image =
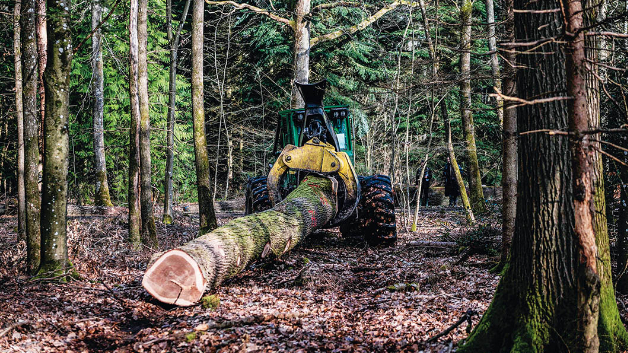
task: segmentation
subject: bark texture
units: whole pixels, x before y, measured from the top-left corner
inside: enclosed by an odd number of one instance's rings
[[[39,110],[40,118],[40,126],[44,126],[45,112],[45,94],[44,73],[47,63],[47,40],[48,42],[46,11],[46,0],[37,0],[37,32],[38,62],[39,82],[38,89],[40,100],[39,99],[40,111]],[[43,130],[42,128],[40,139],[40,146],[43,154]]]
[[[29,273],[34,273],[38,269],[40,261],[41,240],[40,233],[40,214],[41,202],[38,182],[39,178],[39,127],[37,95],[38,91],[38,61],[36,23],[36,0],[25,0],[22,4],[21,28],[22,32],[22,58],[23,98],[25,166],[24,164],[25,181],[26,209],[27,266]]]
[[[471,76],[470,69],[471,39],[471,20],[473,5],[473,1],[469,0],[462,0],[460,11],[461,34],[460,35],[460,70],[461,74],[460,85],[460,108],[468,162],[469,178],[469,191],[471,206],[475,213],[484,213],[486,209],[483,192],[475,139],[473,116],[471,109],[471,89],[470,80]]]
[[[148,0],[139,0],[138,5],[138,88],[140,120],[140,130],[139,134],[140,138],[140,188],[142,239],[143,242],[151,246],[157,246],[157,238],[153,210],[153,198],[151,177],[150,132],[150,115],[148,89],[147,50],[147,22]]]
[[[237,274],[251,262],[271,253],[278,257],[292,249],[314,230],[320,228],[332,220],[337,211],[335,201],[331,195],[331,182],[325,178],[308,176],[297,188],[280,203],[270,210],[235,219],[227,224],[176,249],[154,256],[144,276],[142,284],[151,295],[164,302],[183,306],[192,305],[200,299],[204,291],[214,289],[227,279]]]
[[[517,110],[513,107],[509,107],[509,104],[503,104],[502,157],[502,246],[500,262],[494,270],[501,271],[508,261],[509,252],[515,230],[517,187],[517,147],[518,143],[517,134]],[[504,53],[505,58],[503,84],[503,91],[505,95],[513,97],[517,95],[515,82],[516,68],[516,53],[511,50]],[[506,40],[513,43],[515,39],[514,9],[513,0],[506,0]]]
[[[517,113],[526,119],[518,119],[519,144],[518,167],[519,172],[516,229],[509,262],[495,294],[493,301],[467,342],[459,351],[464,352],[576,352],[597,351],[597,336],[602,340],[600,347],[602,351],[612,352],[618,350],[616,345],[607,346],[604,342],[625,336],[625,330],[617,328],[616,314],[617,308],[608,285],[608,277],[602,276],[599,301],[599,322],[595,316],[596,277],[591,268],[607,271],[609,263],[604,260],[608,251],[607,235],[598,233],[597,244],[599,254],[593,250],[596,246],[589,238],[583,240],[576,221],[577,192],[573,173],[575,169],[570,148],[573,144],[568,136],[525,132],[539,129],[568,130],[571,112],[566,100],[554,100],[547,103],[521,106]],[[517,90],[524,100],[542,96],[550,92],[568,92],[568,86],[566,64],[571,65],[567,56],[575,50],[555,42],[546,44],[518,57]],[[563,21],[558,13],[546,11],[542,13],[522,13],[516,15],[516,35],[517,41],[531,41],[555,36],[563,31]],[[546,10],[560,8],[561,4],[553,0],[545,0],[532,3],[522,0],[515,0],[515,9]],[[593,255],[598,261],[595,266],[587,255]],[[591,202],[583,212],[590,213]],[[580,74],[585,67],[576,67]],[[603,208],[598,204],[597,213]]]
[[[310,43],[310,29],[309,22],[306,18],[310,11],[311,5],[310,0],[297,0],[295,5],[294,32],[295,37],[294,44],[294,80],[300,83],[309,83],[309,65]],[[292,98],[292,108],[303,108],[304,102],[295,84],[293,85]]]
[[[593,230],[596,236],[597,254],[597,272],[600,282],[600,297],[599,301],[600,309],[598,322],[599,352],[613,352],[620,351],[620,347],[626,347],[628,343],[628,334],[620,318],[615,295],[615,289],[613,285],[606,205],[603,171],[603,161],[599,153],[592,153],[591,158],[592,172],[591,177],[594,207]],[[585,71],[588,118],[588,130],[599,129],[601,123],[600,110],[600,82],[598,77],[605,76],[602,72],[602,68],[597,65],[590,65]],[[588,10],[584,12],[584,25],[588,26],[606,18],[605,11],[605,0],[588,0],[583,3]],[[604,48],[606,44],[601,37],[587,36],[584,43],[587,61],[603,61],[608,54],[603,50],[589,50],[589,48]],[[601,149],[601,134],[594,134],[588,142],[595,149]],[[628,226],[623,226],[624,232]],[[618,230],[622,229],[620,223]],[[622,235],[618,235],[619,240]],[[618,282],[617,287],[621,287]]]
[[[96,177],[96,181],[95,198],[94,203],[98,206],[113,206],[110,198],[107,175],[104,145],[104,126],[103,121],[104,99],[104,88],[103,69],[101,39],[101,29],[96,27],[100,24],[102,17],[102,9],[100,0],[94,0],[92,3],[92,17],[91,22],[93,34],[92,39],[92,92],[94,101],[93,112],[93,137],[94,159],[94,166]]]
[[[485,3],[488,27],[488,37],[489,50],[491,53],[490,61],[494,87],[500,92],[502,91],[502,81],[498,57],[496,39],[495,23],[494,0],[486,0]],[[498,96],[495,97],[496,105],[496,111],[501,125],[503,125],[504,117],[504,112],[503,99]]]
[[[204,0],[194,0],[193,6],[192,23],[192,105],[194,140],[195,159],[199,208],[200,232],[203,233],[215,229],[217,224],[210,185],[209,159],[208,157],[205,127],[203,76],[203,32],[204,4]]]
[[[129,33],[130,37],[129,46],[129,81],[131,117],[130,128],[129,159],[128,205],[129,211],[128,215],[129,231],[128,237],[130,242],[137,247],[141,242],[140,175],[140,139],[139,135],[140,129],[140,115],[138,85],[138,34],[137,30],[138,22],[138,0],[130,0],[129,27]]]
[[[39,275],[48,277],[68,272],[70,264],[68,259],[66,218],[67,210],[67,175],[69,163],[69,96],[72,55],[72,45],[70,27],[70,0],[48,0],[48,56],[49,60],[44,74],[46,106],[44,129],[44,156],[42,194],[41,231],[42,248]]]
[[[169,84],[169,97],[167,119],[167,137],[166,166],[164,188],[164,201],[163,224],[172,224],[173,218],[173,213],[172,208],[174,192],[172,183],[173,179],[174,149],[174,133],[176,106],[176,78],[178,55],[178,50],[181,31],[186,20],[191,0],[187,0],[185,4],[184,9],[176,34],[173,35],[172,28],[172,1],[168,0],[167,4],[168,14],[167,24],[168,38],[170,45]]]
[[[17,160],[18,168],[17,172],[18,206],[18,235],[20,239],[26,239],[26,201],[25,188],[24,159],[25,150],[24,149],[24,124],[23,101],[22,67],[21,63],[22,59],[21,50],[21,28],[20,24],[21,12],[21,0],[15,0],[13,23],[14,27],[14,41],[13,45],[14,55],[15,81],[15,99],[17,127]]]

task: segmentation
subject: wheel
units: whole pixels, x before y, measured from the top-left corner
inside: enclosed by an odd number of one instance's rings
[[[267,186],[267,176],[259,176],[257,177],[249,178],[246,188],[245,205],[245,215],[263,211],[270,209],[272,206],[269,197]]]
[[[359,180],[361,189],[361,197],[357,209],[357,215],[353,215],[339,227],[343,236],[363,236],[370,245],[392,245],[397,239],[395,212],[394,205],[394,192],[392,188],[390,177],[383,175],[376,175],[365,177],[359,176]]]

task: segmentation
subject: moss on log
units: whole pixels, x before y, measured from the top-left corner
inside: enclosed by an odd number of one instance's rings
[[[280,256],[293,248],[314,230],[322,227],[335,217],[337,206],[332,195],[332,185],[328,179],[309,175],[287,198],[270,210],[239,218],[178,248],[153,256],[142,281],[144,288],[155,298],[165,303],[183,306],[189,306],[200,300],[204,291],[214,289],[224,281],[240,272],[251,262],[272,253],[276,256]]]

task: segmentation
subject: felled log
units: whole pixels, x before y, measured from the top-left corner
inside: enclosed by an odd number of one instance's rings
[[[314,230],[322,227],[335,217],[338,208],[332,195],[332,184],[328,179],[315,176],[307,176],[298,187],[273,209],[239,218],[182,246],[164,253],[154,255],[144,275],[142,285],[150,294],[161,302],[183,306],[189,306],[200,300],[204,291],[214,289],[227,279],[237,274],[251,262],[272,253],[276,256],[280,256],[293,248]]]

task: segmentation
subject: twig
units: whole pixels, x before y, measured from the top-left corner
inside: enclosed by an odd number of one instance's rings
[[[22,326],[29,324],[30,324],[30,321],[21,321],[19,322],[18,322],[8,326],[8,327],[1,331],[0,332],[0,337],[4,337],[3,336],[11,331],[16,328]]]
[[[435,336],[427,340],[427,344],[435,341],[439,338],[449,333],[454,329],[459,326],[464,322],[467,321],[471,326],[471,318],[477,314],[474,310],[469,309],[465,313],[461,318],[448,328]]]

